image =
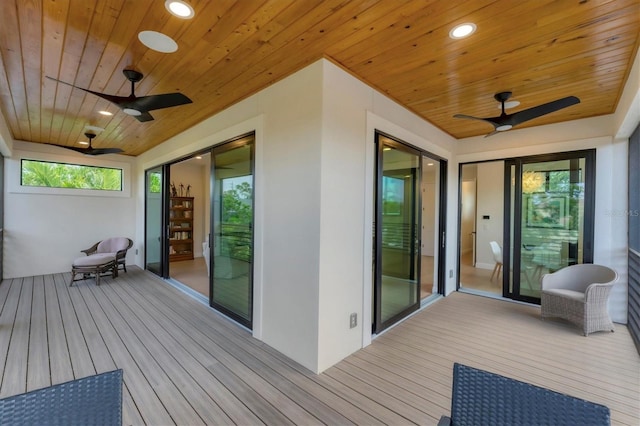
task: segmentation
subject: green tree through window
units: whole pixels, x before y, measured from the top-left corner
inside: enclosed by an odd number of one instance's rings
[[[239,260],[250,261],[251,257],[252,231],[251,227],[253,219],[253,196],[252,187],[250,183],[246,181],[247,177],[237,177],[233,178],[223,179],[221,236],[222,238],[222,252],[226,255]]]
[[[83,189],[115,191],[122,191],[122,169],[100,167],[30,160],[22,160],[21,165],[21,186],[60,188]]]

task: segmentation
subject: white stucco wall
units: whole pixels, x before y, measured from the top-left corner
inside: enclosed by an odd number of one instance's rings
[[[626,142],[614,142],[612,137],[613,131],[611,116],[586,120],[581,120],[553,125],[509,131],[486,139],[481,137],[458,141],[459,150],[458,159],[461,163],[494,159],[508,158],[549,153],[571,151],[596,148],[596,183],[594,253],[594,262],[615,268],[621,278],[613,289],[609,304],[611,317],[615,322],[626,323],[627,300],[626,259],[626,219],[617,218],[612,212],[626,210],[627,203],[626,188],[627,163]],[[589,134],[609,134],[601,137],[585,137]]]
[[[321,60],[163,143],[134,160],[126,158],[133,181],[129,197],[90,199],[84,196],[36,195],[5,191],[5,277],[66,271],[77,250],[104,237],[103,233],[132,236],[140,253],[130,252],[131,259],[144,268],[144,170],[207,148],[251,131],[256,133],[255,183],[254,336],[313,371],[320,372],[371,341],[371,275],[374,178],[374,136],[376,129],[447,160],[446,295],[456,289],[458,193],[458,163],[488,160],[596,147],[597,153],[596,247],[594,261],[615,267],[621,275],[626,266],[626,220],[610,212],[626,210],[626,197],[620,196],[626,177],[626,141],[612,141],[617,127],[610,116],[508,132],[489,138],[473,138],[457,141],[326,60]],[[626,307],[626,283],[620,284],[611,297],[613,318],[621,323]],[[349,314],[358,313],[358,328],[349,329]],[[35,255],[45,259],[41,266],[24,260]],[[65,247],[61,257],[46,258],[59,247]],[[10,173],[14,152],[4,173]],[[69,222],[72,212],[81,216]],[[96,162],[108,161],[106,157],[97,157]]]
[[[89,157],[60,148],[37,144],[14,141],[11,157],[5,159],[5,196],[3,278],[10,278],[64,272],[70,272],[73,259],[85,255],[80,251],[105,238],[119,236],[133,238],[134,245],[127,255],[127,263],[134,263],[136,248],[140,247],[141,240],[135,240],[135,191],[131,184],[135,169],[134,160],[128,157],[117,155]],[[124,172],[124,190],[117,193],[81,190],[21,187],[20,182],[20,162],[22,158],[37,160],[122,168]]]
[[[370,342],[371,312],[371,275],[363,265],[371,264],[371,240],[364,235],[370,235],[373,199],[373,130],[379,129],[442,157],[450,159],[453,139],[375,91],[326,60],[321,60],[141,155],[138,162],[138,192],[143,195],[144,170],[214,145],[249,131],[256,131],[256,225],[254,293],[254,335],[311,370],[319,372]],[[137,226],[139,237],[144,233],[144,202],[141,194],[137,203],[139,210]],[[358,314],[358,328],[349,329],[349,316],[352,312]],[[455,276],[448,283],[449,291],[455,289]],[[456,225],[451,220],[448,225],[452,236]],[[139,266],[143,266],[143,258],[138,257]],[[447,268],[456,269],[451,261]],[[453,202],[449,208],[457,211]],[[381,117],[393,118],[396,123]]]
[[[494,268],[495,264],[493,253],[490,247],[490,241],[496,241],[502,246],[504,221],[504,161],[492,161],[477,164],[477,175],[476,222],[476,267],[490,270]],[[483,218],[489,216],[488,220]]]
[[[0,114],[0,155],[7,157],[11,157],[14,141],[12,135],[5,118],[1,112]]]
[[[144,170],[231,139],[251,131],[256,131],[255,182],[254,299],[253,335],[313,371],[318,369],[318,322],[320,226],[320,210],[321,92],[322,65],[318,62],[193,127],[139,157],[138,187],[142,190]],[[139,196],[138,235],[144,232],[144,200]]]
[[[380,130],[439,156],[450,159],[452,155],[449,149],[453,144],[453,139],[328,61],[323,61],[323,103],[321,213],[320,279],[319,332],[319,351],[318,370],[322,371],[370,342],[372,317],[371,306],[371,232],[373,224],[374,132]],[[349,317],[352,312],[358,315],[358,327],[349,329]]]

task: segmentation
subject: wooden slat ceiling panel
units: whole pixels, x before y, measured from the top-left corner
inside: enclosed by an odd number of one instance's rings
[[[95,147],[120,147],[129,155],[137,155],[325,56],[456,138],[486,134],[492,127],[480,121],[452,118],[457,113],[479,116],[500,115],[493,94],[509,89],[524,109],[570,95],[578,96],[582,103],[520,125],[533,126],[613,113],[640,42],[640,0],[575,0],[551,1],[474,0],[465,2],[432,0],[190,0],[197,16],[189,21],[170,16],[161,0],[3,0],[0,28],[0,108],[15,139],[71,146],[82,140],[86,124],[106,128],[93,143]],[[127,97],[132,89],[121,70],[136,69],[146,76],[135,87],[136,96],[180,91],[193,99],[193,104],[153,111],[154,120],[142,124],[102,98],[45,78],[49,76],[97,92]],[[180,49],[172,54],[157,53],[141,44],[136,36],[143,30],[159,31],[175,39]],[[453,40],[447,36],[453,25],[471,20],[479,30],[469,39]],[[98,114],[99,109],[115,113],[109,118]]]

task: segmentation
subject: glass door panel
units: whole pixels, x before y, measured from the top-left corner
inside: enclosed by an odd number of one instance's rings
[[[419,230],[420,224],[421,153],[380,135],[378,139],[378,163],[376,223],[378,224],[376,231],[376,282],[375,289],[376,309],[375,332],[380,331],[419,307],[420,299],[420,269],[421,263]]]
[[[526,301],[539,302],[541,289],[540,282],[543,275],[573,264],[590,262],[592,258],[592,211],[593,187],[587,180],[591,170],[589,166],[591,155],[559,155],[548,161],[523,161],[509,166],[510,174],[514,178],[510,187],[511,197],[511,220],[510,239],[514,242],[509,254],[514,259],[510,262],[512,268],[508,290],[513,298]]]
[[[163,225],[163,217],[164,189],[165,185],[164,170],[163,166],[146,171],[145,178],[145,250],[145,268],[150,271],[164,278],[168,276],[166,257],[164,254]]]
[[[211,306],[222,311],[246,326],[251,327],[252,315],[253,271],[253,222],[254,214],[253,191],[254,186],[253,173],[253,136],[214,148],[212,158],[213,193],[212,222],[213,237],[212,241]]]

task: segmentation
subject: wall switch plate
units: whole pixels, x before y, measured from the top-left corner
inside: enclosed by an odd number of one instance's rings
[[[350,316],[350,328],[355,328],[357,325],[357,313],[352,313]]]

